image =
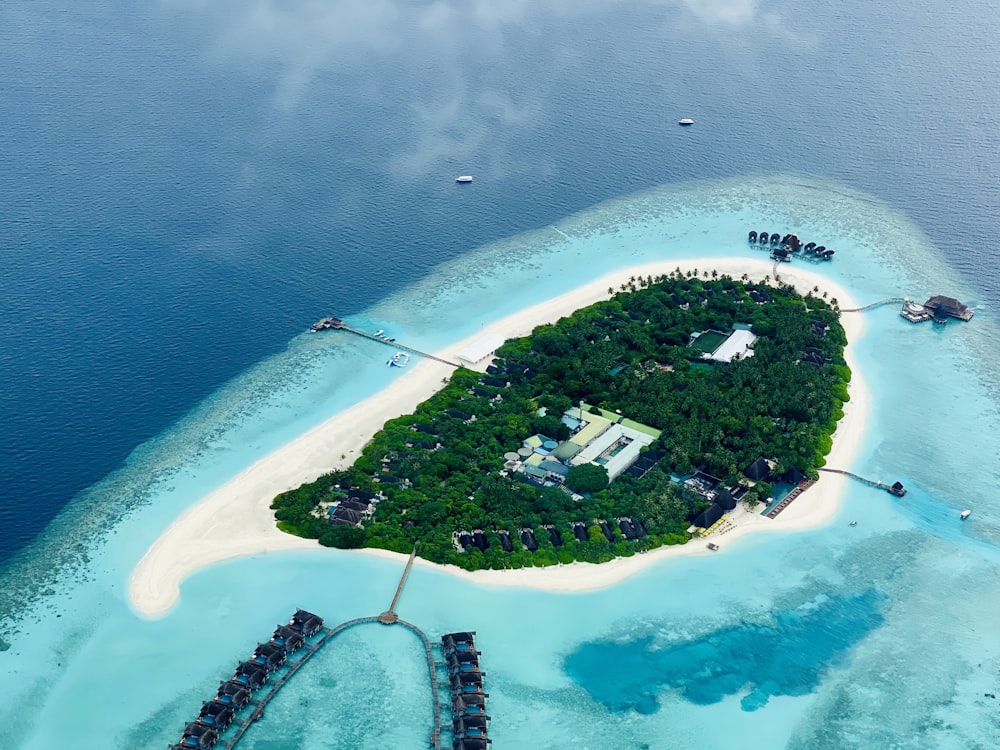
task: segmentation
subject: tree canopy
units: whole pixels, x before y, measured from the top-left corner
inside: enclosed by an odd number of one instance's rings
[[[408,552],[418,540],[421,557],[471,568],[543,565],[576,560],[599,561],[689,539],[686,529],[708,503],[674,480],[700,469],[732,486],[742,480],[742,469],[764,456],[781,472],[795,471],[812,476],[822,466],[845,401],[850,373],[842,354],[847,341],[835,310],[822,298],[797,294],[791,287],[748,283],[723,276],[709,279],[675,273],[666,277],[637,279],[610,298],[504,344],[487,374],[459,368],[446,385],[413,412],[385,423],[352,466],[280,495],[271,504],[280,529],[339,547],[368,546]],[[553,474],[544,480],[511,470],[503,458],[535,433],[556,441],[566,440],[571,428],[560,416],[582,402],[618,413],[663,432],[644,455],[643,470],[626,472],[609,484],[605,468],[589,464],[570,467],[564,484],[585,497],[576,500]],[[725,363],[705,360],[690,335],[707,331],[729,332],[734,324],[749,326],[757,338],[751,356]],[[357,527],[331,527],[326,514],[349,495],[351,487],[379,495],[373,513]],[[529,553],[519,538],[522,528],[531,530],[539,547]],[[479,547],[461,543],[458,532],[482,532]]]

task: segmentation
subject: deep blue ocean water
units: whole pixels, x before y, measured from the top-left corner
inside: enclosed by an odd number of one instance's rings
[[[0,248],[3,258],[0,352],[5,386],[0,401],[0,473],[5,479],[0,560],[25,547],[76,493],[108,474],[139,444],[163,431],[224,382],[273,353],[320,313],[355,313],[446,261],[489,241],[547,224],[601,200],[680,180],[775,172],[822,176],[874,194],[907,213],[987,299],[996,279],[998,102],[988,92],[1000,66],[989,31],[998,11],[984,3],[932,3],[912,8],[722,1],[699,4],[701,18],[678,3],[556,3],[505,10],[451,2],[439,28],[414,28],[431,6],[418,3],[387,18],[359,3],[333,3],[313,29],[296,3],[271,8],[273,29],[258,29],[241,3],[13,2],[0,9],[0,62],[6,73],[0,96]],[[457,191],[450,178],[461,171],[480,177],[472,190]],[[682,115],[694,115],[698,127],[682,131],[672,125]]]
[[[7,2],[0,6],[0,561],[5,565],[1,615],[17,614],[70,565],[117,580],[196,488],[244,467],[232,450],[241,439],[264,453],[364,388],[341,372],[363,349],[328,350],[297,337],[320,314],[399,323],[411,315],[408,335],[419,336],[419,296],[393,296],[421,280],[429,290],[481,245],[542,228],[604,201],[663,185],[761,175],[762,202],[773,206],[771,174],[794,175],[832,202],[840,186],[857,213],[832,213],[820,221],[833,234],[877,235],[868,225],[851,226],[868,195],[902,214],[959,276],[981,330],[996,323],[999,100],[996,8],[980,1],[892,9],[858,2]],[[480,628],[514,664],[495,669],[501,734],[549,738],[542,719],[567,704],[593,724],[592,747],[630,746],[623,738],[694,738],[719,717],[745,727],[764,747],[947,747],[948,729],[930,715],[947,705],[960,658],[937,643],[926,643],[928,739],[903,743],[912,725],[889,721],[884,672],[918,684],[921,669],[899,652],[923,618],[962,576],[906,556],[958,545],[980,591],[992,591],[972,559],[996,560],[997,524],[956,531],[941,521],[952,515],[954,476],[980,489],[997,476],[995,453],[957,455],[932,449],[963,444],[967,426],[988,424],[996,402],[960,402],[938,410],[953,417],[931,434],[885,435],[864,460],[914,488],[865,552],[874,562],[866,572],[845,561],[827,571],[821,551],[801,552],[788,541],[773,547],[803,576],[786,600],[748,578],[763,565],[752,553],[747,563],[710,562],[709,577],[744,586],[738,602],[682,589],[709,614],[704,622],[663,604],[661,609],[631,608],[644,581],[614,589],[621,617],[585,622],[605,600],[524,593],[498,604],[474,587],[448,583],[483,612]],[[57,707],[98,663],[122,666],[104,678],[108,690],[144,684],[126,655],[150,662],[174,658],[167,645],[206,615],[194,602],[215,601],[207,579],[195,578],[189,601],[169,622],[132,634],[122,616],[102,631],[92,612],[75,620],[45,669],[74,654],[67,683],[52,697]],[[269,622],[235,593],[206,616],[229,623],[235,611],[241,622],[212,638],[205,668],[172,669],[148,702],[128,706],[119,725],[99,713],[75,718],[97,733],[113,723],[118,747],[143,747],[182,720],[225,663],[233,643],[255,637]],[[884,412],[919,426],[925,404],[911,394],[931,391],[945,399],[951,368],[973,373],[974,362],[929,356],[898,376],[908,387],[882,391]],[[800,664],[765,648],[691,693],[683,675],[706,653],[746,652],[752,634],[811,644]],[[540,636],[534,658],[518,657],[526,632],[501,617],[523,605],[579,625],[578,639],[564,648]],[[908,346],[882,338],[859,343],[875,381],[889,383]],[[355,672],[392,675],[381,650],[402,646],[367,642],[346,662]],[[624,669],[605,685],[586,669],[586,655],[646,664],[650,671]],[[149,508],[139,526],[119,525],[145,503],[164,500],[150,488],[152,477],[170,482],[179,506]],[[220,568],[211,579],[237,590],[245,570],[280,585],[260,561]],[[126,528],[136,539],[94,563],[90,539]],[[969,632],[954,632],[971,602],[956,603],[948,622],[934,622],[958,643],[970,644]],[[367,613],[368,603],[336,586],[333,610]],[[866,292],[866,270],[838,258],[835,272]],[[427,602],[413,605],[430,625],[461,627]],[[944,333],[930,328],[911,333],[922,357]],[[907,440],[942,462],[899,462]],[[59,746],[59,728],[36,730],[30,747]],[[404,691],[379,709],[387,718],[420,696]],[[926,259],[897,250],[892,262],[918,273]],[[285,560],[279,571],[326,570],[314,561]],[[512,279],[529,268],[528,250],[510,256]],[[978,360],[994,341],[948,351]],[[298,735],[262,738],[283,750],[304,741]],[[122,608],[113,583],[94,605]],[[970,376],[993,396],[997,381],[987,370]],[[824,687],[808,714],[792,699]],[[324,694],[320,676],[289,701]],[[745,181],[734,215],[752,202],[753,181]],[[818,550],[840,550],[832,533],[812,540]],[[397,571],[367,563],[358,567],[390,581]],[[640,202],[606,210],[623,223]],[[719,250],[689,237],[689,254]],[[455,174],[475,174],[468,189],[454,185]],[[886,726],[858,725],[858,717],[879,716]],[[700,739],[703,747],[728,747],[726,738]],[[677,128],[678,117],[694,117],[692,129]]]

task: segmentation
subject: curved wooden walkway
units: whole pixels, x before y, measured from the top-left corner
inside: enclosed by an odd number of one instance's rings
[[[254,723],[263,717],[265,708],[297,671],[303,667],[318,651],[337,635],[348,629],[362,624],[375,623],[386,625],[400,625],[414,633],[422,642],[426,656],[433,703],[433,726],[430,737],[430,744],[433,750],[440,750],[441,720],[440,690],[438,682],[437,667],[430,639],[419,627],[398,617],[394,612],[416,555],[416,544],[405,567],[389,609],[377,616],[356,618],[342,623],[332,628],[323,628],[321,637],[314,643],[305,647],[305,653],[293,663],[285,673],[273,683],[260,700],[248,706],[249,711],[230,738],[222,743],[225,750],[232,750]]]
[[[278,680],[271,684],[268,690],[261,699],[249,706],[250,710],[238,726],[236,732],[224,744],[225,750],[231,750],[255,722],[263,717],[265,708],[297,671],[331,639],[342,631],[360,624],[379,621],[377,617],[365,617],[354,619],[343,623],[333,628],[324,628],[320,639],[311,645],[306,647],[305,653],[293,663],[290,667]]]

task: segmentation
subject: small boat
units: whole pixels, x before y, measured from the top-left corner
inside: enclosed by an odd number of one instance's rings
[[[684,126],[689,126],[693,124],[695,124],[694,123],[693,119],[688,118],[684,118],[684,119],[679,120],[679,125]]]
[[[852,527],[853,527],[857,526],[858,522],[856,520],[852,520],[849,525]]]
[[[408,363],[410,355],[405,352],[400,351],[393,355],[386,363],[388,367],[405,367]]]
[[[457,176],[456,181],[458,183],[470,183],[473,181],[473,177],[470,175]]]
[[[384,333],[384,329],[378,329],[373,335],[377,337],[381,337]]]
[[[712,543],[708,543],[707,548],[712,551],[718,551],[720,548],[718,544]]]
[[[960,516],[961,520],[965,520],[966,519],[970,516],[972,512],[971,509],[966,509],[961,512]]]

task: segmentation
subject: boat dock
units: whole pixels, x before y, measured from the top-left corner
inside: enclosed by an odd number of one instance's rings
[[[905,488],[898,480],[891,485],[881,481],[869,479],[845,470],[830,468],[819,468],[819,471],[824,472],[838,474],[852,478],[874,488],[881,489],[897,497],[902,497],[907,493]]]
[[[329,642],[345,630],[365,624],[400,625],[414,633],[422,643],[427,662],[432,698],[432,718],[429,745],[434,750],[441,750],[442,712],[451,710],[451,706],[442,705],[439,671],[449,671],[445,655],[438,656],[431,640],[419,627],[400,618],[395,611],[416,556],[416,545],[407,562],[388,610],[376,616],[354,618],[333,627],[324,626],[322,618],[304,610],[298,610],[286,626],[279,625],[268,643],[259,645],[249,661],[240,663],[233,678],[221,685],[215,698],[204,704],[198,718],[186,726],[180,742],[171,746],[171,750],[198,750],[216,747],[232,750],[256,722],[264,717],[266,707],[299,670]],[[463,737],[485,737],[485,726],[474,726],[479,720],[470,717],[468,725],[462,724]],[[464,742],[453,729],[454,747],[465,749],[479,746]],[[259,696],[251,699],[251,693],[262,691]],[[478,652],[475,669],[478,675]],[[272,676],[277,678],[268,684]]]
[[[367,332],[350,326],[339,318],[322,318],[310,327],[310,332],[316,332],[328,330],[339,330],[348,332],[366,339],[390,346],[396,349],[456,368],[461,366],[458,364],[412,347],[401,344],[394,339],[386,336]]]

